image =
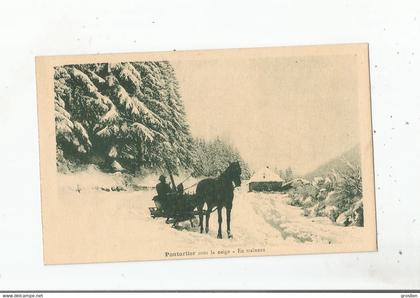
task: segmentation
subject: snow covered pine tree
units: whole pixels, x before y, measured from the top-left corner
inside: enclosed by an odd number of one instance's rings
[[[64,159],[79,163],[95,163],[106,169],[110,169],[117,164],[132,172],[145,168],[163,167],[167,161],[173,171],[180,167],[190,169],[194,155],[194,149],[189,127],[185,119],[185,112],[174,71],[168,61],[158,62],[127,62],[111,64],[105,63],[61,66],[55,68],[54,82],[55,86],[55,110],[57,149]]]

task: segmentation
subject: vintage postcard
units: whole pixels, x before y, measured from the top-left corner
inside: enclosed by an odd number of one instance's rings
[[[319,253],[377,251],[368,48],[367,44],[171,52],[36,57],[39,127],[44,263],[54,264],[277,255]]]

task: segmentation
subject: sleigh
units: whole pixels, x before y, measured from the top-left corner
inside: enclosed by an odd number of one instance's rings
[[[170,168],[168,162],[166,162],[167,170],[169,174],[172,186],[172,192],[168,193],[165,197],[164,203],[158,200],[160,199],[156,196],[152,199],[155,203],[156,207],[149,207],[150,215],[153,218],[167,218],[166,223],[173,223],[174,227],[177,223],[189,220],[192,226],[193,226],[192,218],[193,220],[197,214],[199,216],[199,212],[196,208],[196,199],[195,194],[184,193],[184,188],[183,184],[184,181],[177,185],[176,185]],[[187,188],[192,188],[195,184]]]
[[[175,225],[180,222],[189,221],[192,225],[192,219],[194,219],[196,215],[199,215],[199,211],[196,208],[195,194],[189,194],[169,193],[166,200],[167,200],[165,204],[160,204],[156,202],[156,196],[154,199],[156,207],[149,207],[150,215],[153,218],[167,218],[166,222]]]

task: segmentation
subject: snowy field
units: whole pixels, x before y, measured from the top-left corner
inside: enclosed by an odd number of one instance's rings
[[[59,186],[57,198],[43,209],[49,216],[44,216],[44,231],[48,231],[48,237],[44,239],[47,258],[47,263],[135,260],[164,258],[165,252],[190,251],[229,250],[237,252],[237,248],[254,249],[274,248],[265,252],[266,254],[311,252],[311,247],[316,251],[340,251],[339,246],[343,251],[357,250],[357,245],[363,242],[364,230],[360,227],[342,227],[331,222],[328,218],[322,217],[313,218],[304,216],[302,209],[287,204],[287,195],[275,193],[247,193],[247,185],[235,190],[231,227],[234,239],[227,239],[226,232],[225,211],[223,211],[223,239],[217,239],[217,212],[212,213],[210,221],[210,230],[208,234],[199,234],[198,217],[194,222],[196,226],[192,227],[188,221],[181,223],[175,229],[165,222],[164,218],[151,219],[148,207],[154,207],[152,199],[155,194],[155,190],[131,191],[106,191],[89,188],[85,185],[69,186],[69,177],[63,174],[59,181],[66,186]],[[79,175],[78,179],[81,183],[91,179]],[[110,182],[115,182],[115,176]],[[106,179],[100,179],[105,183]]]

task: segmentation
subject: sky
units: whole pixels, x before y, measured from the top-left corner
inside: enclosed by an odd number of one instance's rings
[[[193,136],[209,139],[219,136],[227,140],[237,148],[244,159],[255,170],[267,166],[283,169],[290,167],[297,173],[305,174],[350,149],[359,143],[357,70],[355,57],[348,55],[339,56],[317,56],[261,58],[257,59],[241,58],[225,60],[181,60],[171,61],[179,81],[181,95],[184,101],[187,117]]]

